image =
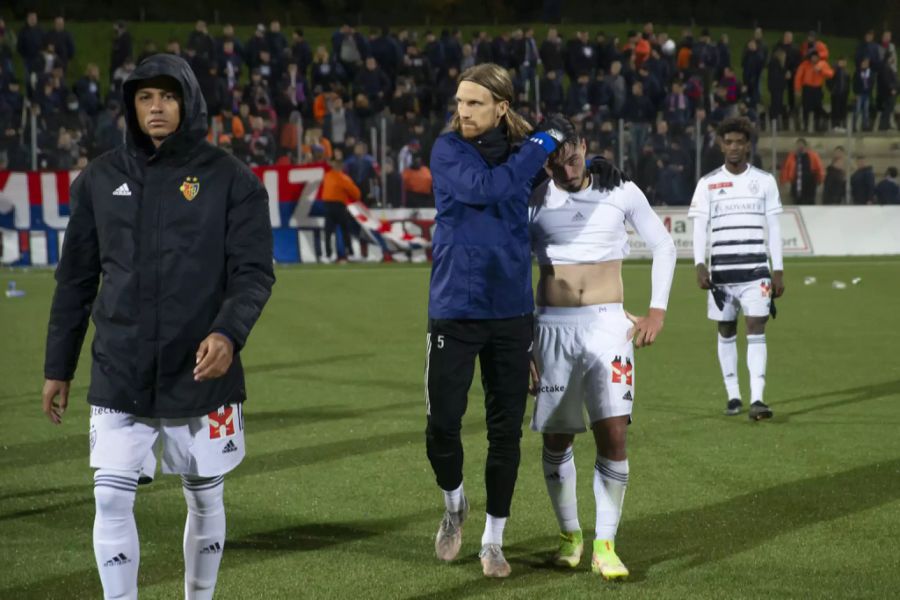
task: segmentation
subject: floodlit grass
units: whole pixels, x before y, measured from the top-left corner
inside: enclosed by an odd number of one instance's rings
[[[483,468],[486,445],[480,385],[476,375],[464,428],[467,491],[473,506],[459,561],[440,565],[433,556],[433,538],[443,507],[424,453],[423,358],[428,266],[280,267],[275,292],[244,353],[250,398],[245,408],[248,458],[225,482],[229,533],[217,590],[218,598],[435,598],[593,598],[604,592],[623,598],[895,598],[900,580],[896,559],[900,529],[900,368],[897,358],[900,259],[789,260],[786,297],[779,301],[779,318],[768,327],[769,357],[767,397],[776,419],[762,424],[721,416],[725,395],[715,354],[715,326],[705,319],[705,297],[695,286],[692,267],[679,264],[665,329],[656,346],[638,352],[635,420],[629,431],[631,478],[616,548],[634,575],[626,584],[606,585],[590,574],[588,556],[576,571],[557,571],[542,564],[554,548],[556,525],[542,480],[539,435],[525,430],[518,486],[505,539],[514,574],[506,581],[484,580],[476,557],[484,510]],[[50,271],[0,271],[0,287],[12,278],[29,295],[20,299],[0,298],[0,408],[3,412],[0,448],[0,599],[100,598],[91,544],[93,508],[85,394],[90,353],[85,350],[64,424],[54,428],[39,411],[43,348],[53,282]],[[185,508],[177,478],[162,476],[138,493],[136,512],[141,539],[141,599],[167,599],[181,597],[181,539]],[[576,441],[582,526],[591,538],[594,505],[591,492],[592,444],[584,435]],[[649,299],[649,265],[629,262],[624,269],[628,310],[640,312]],[[830,288],[831,280],[863,279],[843,291]],[[747,397],[744,341],[740,341],[742,383]],[[807,274],[819,278],[815,286],[801,284]]]

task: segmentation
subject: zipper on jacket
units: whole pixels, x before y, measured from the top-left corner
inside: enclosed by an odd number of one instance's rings
[[[155,366],[153,391],[151,395],[154,406],[159,383],[160,353],[160,336],[159,331],[161,280],[161,248],[162,226],[162,202],[158,196],[155,200],[156,204],[157,220],[157,244],[156,267],[155,328],[155,339],[154,366]]]

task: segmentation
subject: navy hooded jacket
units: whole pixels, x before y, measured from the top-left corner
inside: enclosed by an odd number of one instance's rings
[[[454,131],[439,137],[433,147],[430,163],[437,214],[433,242],[433,258],[429,302],[429,318],[434,319],[499,319],[520,316],[534,311],[528,225],[528,204],[533,181],[553,147],[534,136],[514,150],[504,163],[491,167],[474,146]]]

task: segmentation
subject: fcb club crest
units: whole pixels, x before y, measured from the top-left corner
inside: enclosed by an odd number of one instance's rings
[[[200,189],[200,185],[197,177],[187,177],[181,185],[179,189],[187,201],[192,201],[198,194]]]
[[[235,433],[234,409],[230,406],[224,406],[219,409],[208,414],[209,434],[210,440],[233,436]]]
[[[629,386],[633,384],[633,366],[630,358],[625,357],[624,362],[620,356],[615,356],[611,364],[612,383],[624,383]]]
[[[760,189],[758,181],[754,179],[750,181],[749,186],[749,191],[754,195],[758,194]]]

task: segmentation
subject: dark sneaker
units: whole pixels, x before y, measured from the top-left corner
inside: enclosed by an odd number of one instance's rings
[[[748,414],[748,418],[752,421],[757,421],[772,418],[773,416],[773,412],[767,405],[760,401],[758,401],[751,404]]]
[[[728,401],[728,402],[724,411],[724,414],[730,416],[738,415],[742,409],[742,401],[739,399],[732,399]]]

